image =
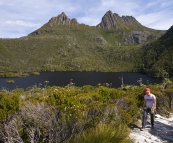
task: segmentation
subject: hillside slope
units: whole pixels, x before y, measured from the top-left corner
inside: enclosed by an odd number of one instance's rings
[[[159,31],[147,28],[143,26],[132,17],[130,16],[123,16],[121,17],[116,14],[114,14],[109,10],[103,17],[101,23],[96,26],[90,26],[83,24],[79,24],[76,19],[70,19],[63,13],[62,13],[56,17],[52,17],[49,21],[40,28],[35,31],[24,37],[13,39],[0,39],[0,49],[1,53],[0,60],[0,74],[2,75],[6,72],[21,72],[44,71],[109,71],[113,72],[120,71],[138,71],[139,67],[135,67],[137,61],[136,59],[139,54],[139,50],[142,44],[153,41],[159,38],[166,31]],[[105,19],[108,21],[105,24]]]
[[[165,34],[156,41],[147,45],[142,48],[141,52],[142,57],[141,70],[144,72],[149,74],[150,75],[160,77],[160,76],[162,77],[166,75],[173,76],[173,56],[173,26],[171,26]]]

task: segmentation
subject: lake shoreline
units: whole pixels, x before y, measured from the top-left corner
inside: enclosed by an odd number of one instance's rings
[[[77,86],[81,87],[85,85],[97,86],[98,84],[101,85],[108,85],[112,87],[120,87],[128,85],[137,85],[144,84],[146,85],[151,83],[152,84],[159,83],[163,82],[161,78],[154,78],[150,77],[147,75],[142,73],[128,72],[78,72],[74,72],[67,71],[69,72],[42,72],[38,74],[33,74],[23,77],[21,77],[5,78],[6,77],[0,78],[0,86],[3,87],[11,89],[19,88],[23,88],[25,89],[29,87],[35,86],[39,87],[41,84],[43,88],[46,81],[50,82],[46,85],[53,86],[61,86],[63,87],[67,85],[71,82],[73,82],[75,86]],[[7,78],[9,80],[14,80],[14,84],[7,84],[6,82]]]

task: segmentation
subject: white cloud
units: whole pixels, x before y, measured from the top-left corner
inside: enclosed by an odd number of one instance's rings
[[[8,25],[13,25],[14,27],[14,25],[28,27],[36,27],[41,26],[41,24],[37,24],[30,22],[26,22],[19,20],[13,21],[9,20],[4,23]]]
[[[95,26],[101,22],[101,20],[92,18],[92,17],[89,18],[85,17],[81,17],[83,18],[79,18],[78,21],[81,23],[86,24],[91,26]]]
[[[140,15],[135,18],[139,21],[140,21],[141,24],[146,25],[154,23],[159,21],[161,17],[162,13],[153,13],[149,14],[146,14]]]
[[[0,0],[0,37],[8,36],[8,32],[10,37],[12,35],[16,35],[14,29],[18,30],[22,29],[23,32],[19,31],[18,33],[22,33],[22,36],[27,35],[33,31],[40,27],[47,22],[52,17],[56,16],[64,12],[70,18],[76,18],[79,23],[83,23],[91,26],[96,25],[100,23],[102,18],[107,11],[110,10],[114,13],[121,15],[127,15],[135,17],[141,24],[149,27],[155,29],[163,29],[161,28],[167,29],[173,24],[172,20],[173,14],[173,1],[167,0],[153,0],[155,1],[147,0],[140,0],[136,1],[132,0],[95,0],[97,1],[89,0],[62,0],[64,1],[56,0],[27,0],[29,1],[17,0],[12,1],[10,0]]]
[[[168,7],[173,4],[173,1],[168,0],[170,1],[167,0],[166,1],[162,1],[161,6],[159,7],[164,8]]]
[[[168,20],[170,21],[163,21],[156,23],[154,23],[154,28],[153,25],[148,25],[148,27],[152,27],[153,29],[162,30],[168,30],[173,24],[173,20]],[[170,25],[170,23],[171,23],[171,24]]]
[[[159,0],[157,0],[161,2],[159,3],[153,3],[149,5],[153,7],[150,7],[150,11],[142,12],[142,13],[137,15],[136,18],[141,24],[150,28],[156,29],[159,30],[166,30],[170,28],[173,24],[173,18],[172,20],[173,13],[172,9],[170,9],[172,3],[173,5],[173,2],[165,1],[164,3]],[[163,6],[164,4],[164,8],[163,10]],[[147,10],[146,8],[145,10]]]
[[[137,6],[138,5],[130,0],[125,0],[121,1],[117,0],[108,0],[110,1],[105,0],[101,0],[100,5],[99,3],[98,7],[93,7],[89,10],[92,12],[98,13],[102,13],[102,17],[108,10],[110,10],[114,13],[116,13],[120,15],[133,15],[135,10]]]

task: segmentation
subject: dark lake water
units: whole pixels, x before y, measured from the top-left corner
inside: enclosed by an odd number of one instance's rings
[[[141,78],[142,78],[142,82],[143,84],[147,84],[147,82],[154,84],[156,83],[160,83],[162,80],[158,78],[153,78],[148,76],[144,74],[136,73],[116,72],[115,73],[111,72],[44,72],[39,75],[31,75],[26,77],[14,78],[0,78],[0,90],[4,89],[11,90],[15,89],[16,88],[22,88],[24,89],[32,87],[35,85],[42,87],[46,86],[45,85],[45,81],[49,81],[48,85],[53,86],[65,86],[70,83],[71,80],[76,86],[80,86],[89,85],[96,86],[100,83],[101,85],[105,85],[105,83],[111,84],[111,87],[121,87],[121,79],[120,79],[123,75],[123,81],[125,85],[139,85],[139,82],[136,82]],[[11,84],[10,84],[5,81],[9,79],[11,79],[15,81],[15,83]]]

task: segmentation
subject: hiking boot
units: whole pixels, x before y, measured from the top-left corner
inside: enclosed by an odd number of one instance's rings
[[[142,127],[140,130],[143,131],[146,129]]]

